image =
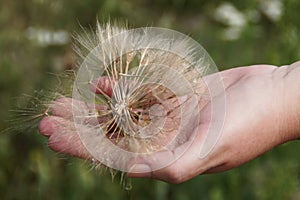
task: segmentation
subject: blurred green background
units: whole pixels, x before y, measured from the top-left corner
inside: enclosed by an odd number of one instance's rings
[[[103,23],[112,20],[127,21],[135,27],[152,26],[171,28],[189,35],[203,45],[221,70],[237,66],[264,63],[279,65],[290,64],[300,59],[300,0],[231,0],[226,1],[206,0],[62,0],[0,0],[0,131],[13,125],[8,122],[10,110],[18,106],[28,106],[31,102],[23,98],[22,94],[34,95],[35,91],[48,90],[58,81],[52,75],[74,67],[76,62],[72,48],[72,35],[81,31],[81,27],[95,27],[96,19]],[[39,135],[33,121],[31,123],[12,130],[4,131],[0,135],[0,199],[127,199],[127,193],[122,187],[118,177],[112,182],[109,172],[101,174],[96,170],[92,170],[90,165],[82,160],[57,154],[47,148],[47,139]],[[210,199],[214,200],[229,199],[300,199],[300,142],[291,142],[274,149],[257,159],[239,168],[226,172],[213,175],[202,175],[182,184],[176,185],[167,184],[159,181],[138,179],[132,181],[133,187],[130,193],[131,199],[172,199],[176,200],[197,199]],[[35,128],[28,129],[29,125]]]

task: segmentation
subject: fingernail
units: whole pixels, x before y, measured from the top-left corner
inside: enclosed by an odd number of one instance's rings
[[[150,167],[151,166],[149,166],[145,164],[135,164],[130,168],[129,172],[132,173],[147,173],[152,171]]]

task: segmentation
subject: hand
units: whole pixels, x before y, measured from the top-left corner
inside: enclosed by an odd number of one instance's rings
[[[267,65],[255,65],[257,66],[244,67],[227,70],[211,76],[221,75],[225,89],[225,93],[221,93],[215,97],[215,102],[226,97],[226,116],[220,138],[210,153],[201,159],[200,154],[200,148],[211,123],[213,126],[215,121],[220,119],[211,119],[211,104],[207,104],[201,111],[201,118],[196,136],[191,145],[184,154],[168,166],[158,170],[152,171],[151,168],[156,165],[157,161],[174,156],[176,149],[173,151],[164,151],[156,153],[151,160],[134,163],[130,163],[132,171],[147,171],[144,173],[127,173],[131,177],[147,177],[162,180],[173,183],[179,183],[190,179],[202,173],[211,173],[223,171],[236,167],[253,159],[274,147],[284,142],[298,138],[300,134],[295,132],[295,125],[299,122],[293,119],[298,119],[299,115],[289,113],[290,108],[285,101],[282,77],[286,69]],[[39,129],[42,134],[49,137],[49,147],[56,151],[87,159],[93,159],[81,142],[75,131],[72,121],[72,114],[71,99],[64,98],[54,102],[52,108],[52,116],[46,117],[40,122]],[[217,117],[219,113],[215,113]]]

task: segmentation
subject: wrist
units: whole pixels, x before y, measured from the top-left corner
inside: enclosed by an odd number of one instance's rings
[[[276,85],[280,87],[280,93],[279,97],[281,100],[281,107],[280,105],[281,111],[279,113],[281,120],[281,126],[280,124],[282,130],[280,131],[283,135],[283,142],[287,142],[285,141],[300,139],[300,62],[296,62],[288,66],[284,66],[280,67],[276,70],[277,76],[279,78]]]

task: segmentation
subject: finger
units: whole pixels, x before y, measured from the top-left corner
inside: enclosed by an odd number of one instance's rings
[[[59,122],[61,118],[57,117],[44,117],[40,122],[38,127],[40,134],[45,135],[43,136],[50,137],[52,135],[53,131],[54,130],[59,129],[57,128],[61,125],[60,124]]]
[[[74,100],[74,101],[70,98],[59,98],[52,102],[51,101],[50,108],[51,112],[53,116],[57,116],[62,117],[67,119],[71,119],[73,116],[72,107],[72,103],[77,101]]]
[[[72,156],[78,157],[86,159],[91,159],[91,156],[81,141],[77,133],[73,122],[62,118],[60,117],[52,116],[50,117],[46,117],[40,122],[39,129],[40,133],[44,135],[49,137],[48,146],[53,150],[61,153],[68,154]]]
[[[99,111],[104,111],[108,108],[104,105],[96,104],[92,104],[77,100],[69,98],[60,98],[53,101],[50,105],[50,109],[52,113],[53,116],[56,116],[64,118],[69,120],[73,120],[74,114],[78,120],[79,119],[81,115],[87,123],[92,124],[90,123],[97,124],[102,120],[99,116],[98,121],[97,119],[98,115],[99,115]]]
[[[110,97],[112,96],[112,89],[114,86],[115,82],[113,80],[106,76],[104,76],[92,81],[91,90],[97,94],[102,94],[106,95]]]

